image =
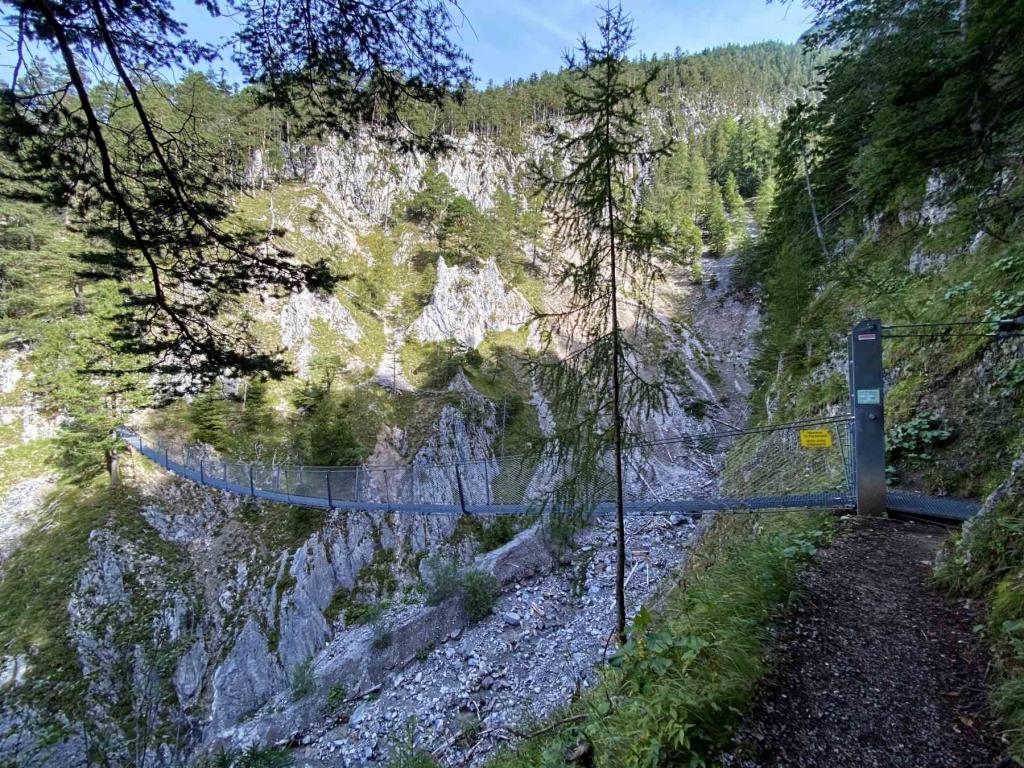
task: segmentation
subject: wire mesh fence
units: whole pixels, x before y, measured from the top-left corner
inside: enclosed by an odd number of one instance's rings
[[[610,456],[599,472],[582,484],[574,474],[572,457],[565,454],[495,457],[444,465],[415,462],[391,466],[324,467],[233,461],[184,445],[173,446],[148,440],[125,428],[120,435],[138,452],[176,474],[211,487],[272,501],[316,507],[446,514],[515,514],[546,511],[558,487],[571,479],[595,513],[611,513],[615,508],[615,485]],[[742,430],[681,435],[671,439],[646,442],[629,451],[624,458],[624,497],[627,514],[640,514],[799,507],[851,507],[853,470],[850,447],[850,421],[846,416],[829,419]]]

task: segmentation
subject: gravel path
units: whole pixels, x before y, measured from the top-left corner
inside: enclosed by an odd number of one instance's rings
[[[805,577],[801,606],[784,628],[773,662],[774,671],[762,687],[727,765],[737,768],[965,768],[997,765],[983,717],[985,705],[984,658],[970,629],[975,618],[961,605],[954,605],[930,588],[927,569],[944,532],[922,524],[859,520],[850,523],[832,547],[820,553],[819,566]]]

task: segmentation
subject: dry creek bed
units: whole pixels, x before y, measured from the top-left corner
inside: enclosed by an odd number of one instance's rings
[[[507,588],[488,617],[474,626],[455,633],[423,658],[395,671],[383,684],[377,697],[350,704],[309,728],[294,756],[297,768],[350,768],[385,764],[397,745],[406,741],[411,728],[417,747],[432,752],[444,766],[478,766],[501,745],[514,738],[512,731],[551,713],[597,680],[597,666],[611,649],[608,641],[614,627],[614,529],[612,520],[602,520],[579,534],[569,561],[561,569]],[[681,562],[698,529],[690,518],[680,516],[627,519],[627,602],[631,618]]]

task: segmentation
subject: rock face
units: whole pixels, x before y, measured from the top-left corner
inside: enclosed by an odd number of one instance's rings
[[[348,142],[333,140],[319,146],[293,146],[288,151],[284,173],[285,179],[298,180],[316,187],[339,209],[357,213],[371,223],[381,223],[391,216],[394,202],[418,188],[420,180],[430,161],[421,153],[403,154],[365,133]],[[511,187],[522,165],[523,157],[486,140],[471,135],[455,140],[451,149],[436,158],[437,170],[445,174],[458,193],[468,198],[480,209],[490,208],[497,189]],[[270,176],[261,154],[256,153],[250,168],[249,181],[251,186],[262,187]]]
[[[294,355],[298,377],[305,379],[309,374],[309,367],[316,350],[314,339],[317,324],[350,342],[358,342],[362,337],[362,332],[349,310],[341,304],[336,296],[315,294],[305,290],[290,295],[278,318],[282,344]]]
[[[54,479],[49,475],[41,475],[18,482],[8,489],[0,502],[0,575],[2,575],[4,561],[37,521],[46,499],[54,487]]]
[[[437,265],[437,279],[430,302],[410,328],[411,335],[419,340],[437,342],[454,339],[469,348],[475,348],[482,342],[488,332],[514,330],[523,326],[530,319],[530,306],[521,293],[507,286],[494,261],[487,261],[478,269],[460,266],[448,267],[440,256]]]
[[[281,688],[285,678],[283,670],[270,651],[267,639],[254,619],[250,617],[246,622],[231,651],[215,672],[213,680],[213,719],[211,725],[212,729],[221,729],[236,722],[253,709],[254,704],[264,701]]]
[[[538,529],[530,529],[500,549],[475,561],[474,568],[496,574],[507,586],[493,610],[479,624],[460,627],[444,635],[435,627],[425,635],[432,642],[402,665],[385,670],[378,699],[344,704],[307,719],[297,738],[296,763],[356,766],[377,766],[388,761],[396,733],[412,721],[417,745],[435,752],[443,765],[481,765],[508,737],[504,729],[520,727],[523,721],[543,718],[597,679],[596,666],[610,649],[608,641],[613,625],[614,534],[611,520],[603,520],[579,535],[572,550],[561,555],[568,568],[553,569],[551,550]],[[630,549],[628,596],[631,613],[656,595],[661,578],[677,566],[705,523],[694,524],[688,519],[676,526],[663,519],[641,520],[627,520]],[[327,656],[317,662],[318,675],[328,684],[341,661]],[[477,722],[483,739],[456,737]]]

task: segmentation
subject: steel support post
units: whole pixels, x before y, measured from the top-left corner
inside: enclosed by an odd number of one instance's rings
[[[883,516],[886,511],[884,389],[882,351],[882,328],[879,320],[865,320],[854,325],[849,338],[849,369],[851,408],[854,420],[853,429],[853,449],[856,504],[858,515]]]

